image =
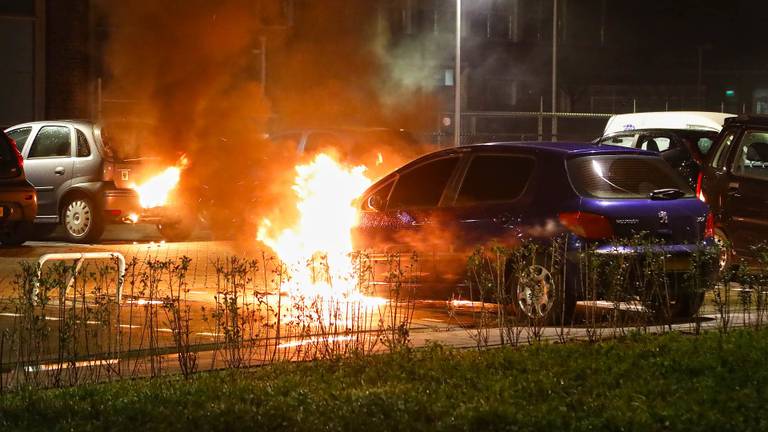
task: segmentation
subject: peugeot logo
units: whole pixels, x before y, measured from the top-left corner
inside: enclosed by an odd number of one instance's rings
[[[669,221],[668,214],[667,212],[662,210],[663,211],[659,211],[658,215],[660,224],[665,225],[667,225]]]

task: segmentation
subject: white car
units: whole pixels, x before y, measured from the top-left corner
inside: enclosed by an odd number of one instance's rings
[[[695,186],[699,172],[699,168],[720,131],[726,118],[734,117],[734,114],[714,112],[675,111],[673,112],[657,112],[635,113],[614,115],[608,120],[603,135],[596,142],[602,145],[611,145],[636,148],[657,152],[686,178],[691,186]]]

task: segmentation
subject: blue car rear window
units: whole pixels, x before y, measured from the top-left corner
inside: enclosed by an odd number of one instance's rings
[[[651,192],[661,189],[678,189],[685,193],[684,197],[694,197],[693,192],[682,177],[678,174],[661,158],[649,156],[629,155],[600,155],[596,156],[582,157],[569,160],[567,166],[570,179],[576,191],[580,196],[607,199],[621,199],[648,198]]]

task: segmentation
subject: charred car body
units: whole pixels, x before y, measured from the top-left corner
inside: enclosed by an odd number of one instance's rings
[[[350,165],[365,165],[367,174],[372,177],[379,177],[387,173],[393,167],[426,153],[426,147],[407,131],[387,128],[319,128],[282,130],[264,137],[264,142],[257,157],[248,160],[248,169],[238,170],[222,192],[221,185],[196,184],[189,187],[195,197],[191,206],[198,217],[185,219],[206,225],[215,238],[231,239],[245,232],[255,232],[264,212],[271,211],[274,204],[281,202],[283,190],[268,185],[287,185],[294,181],[295,171],[284,168],[302,164],[320,153],[327,153],[343,163]],[[231,195],[236,195],[240,198],[234,203]]]
[[[300,157],[311,157],[321,152],[330,152],[336,155],[340,161],[353,165],[365,165],[372,176],[378,177],[389,172],[381,170],[386,166],[398,166],[427,152],[428,148],[409,132],[401,129],[379,128],[330,128],[291,130],[279,132],[270,136],[270,140],[276,148],[288,154],[298,155]]]
[[[51,232],[59,225],[63,226],[65,235],[69,241],[80,243],[93,243],[101,239],[106,223],[136,222],[137,218],[144,222],[161,224],[166,220],[162,209],[157,209],[153,212],[142,209],[137,192],[129,186],[136,178],[139,162],[119,158],[105,141],[104,131],[99,125],[88,121],[42,121],[20,124],[7,129],[6,133],[15,140],[20,152],[24,158],[27,178],[35,188],[38,198],[38,212],[35,223],[40,232]]]
[[[560,299],[565,310],[572,310],[583,294],[579,286],[579,267],[576,256],[587,244],[608,257],[642,253],[641,247],[622,243],[641,233],[659,239],[659,248],[676,266],[668,265],[670,279],[687,270],[692,254],[713,244],[707,229],[708,209],[678,175],[656,154],[642,150],[574,143],[498,143],[463,147],[436,152],[411,162],[374,184],[362,197],[361,221],[354,235],[355,249],[369,250],[379,261],[385,252],[417,250],[421,269],[416,296],[445,299],[452,293],[444,287],[459,287],[464,281],[467,258],[475,247],[496,242],[518,245],[526,239],[547,244],[560,234],[566,235],[567,276],[565,295]],[[673,315],[690,316],[698,310],[704,294],[681,290],[673,294]],[[543,296],[544,307],[537,307],[538,313],[546,313],[553,299]],[[518,292],[518,302],[533,302],[526,293]]]

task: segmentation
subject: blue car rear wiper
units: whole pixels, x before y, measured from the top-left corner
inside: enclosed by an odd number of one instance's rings
[[[678,189],[672,188],[666,188],[664,189],[659,189],[652,191],[649,195],[650,199],[655,200],[673,200],[682,197],[686,193]]]

